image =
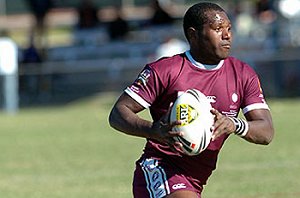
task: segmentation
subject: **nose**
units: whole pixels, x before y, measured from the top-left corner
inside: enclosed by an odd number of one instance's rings
[[[227,29],[225,28],[222,35],[223,39],[227,39],[227,40],[231,39],[232,35],[232,33],[230,29]]]

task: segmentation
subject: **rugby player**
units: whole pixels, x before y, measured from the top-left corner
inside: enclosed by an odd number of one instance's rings
[[[272,141],[274,132],[271,114],[263,95],[258,76],[249,65],[229,55],[232,44],[232,25],[226,13],[218,4],[203,2],[192,5],[186,12],[183,19],[183,25],[185,36],[191,48],[186,52],[169,57],[162,58],[154,62],[147,64],[133,83],[127,87],[115,104],[109,116],[110,126],[126,134],[146,138],[147,142],[142,155],[137,161],[133,182],[133,196],[139,198],[152,197],[159,198],[163,197],[170,198],[193,198],[200,197],[203,188],[216,166],[218,155],[226,139],[233,134],[253,143],[267,145]],[[212,128],[213,132],[213,138],[207,149],[195,157],[182,154],[180,143],[175,141],[172,137],[182,135],[182,132],[172,132],[172,127],[180,122],[169,123],[167,118],[170,107],[177,97],[179,92],[183,92],[191,88],[198,89],[209,98],[213,107],[212,112],[215,117],[215,122]],[[149,107],[153,121],[143,119],[136,114]],[[238,118],[238,114],[241,109],[246,119]]]

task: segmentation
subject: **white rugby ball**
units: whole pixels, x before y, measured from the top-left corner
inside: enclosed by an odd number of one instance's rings
[[[190,89],[178,96],[172,107],[170,115],[170,123],[178,120],[182,121],[180,125],[176,125],[173,129],[175,131],[181,131],[185,134],[182,136],[174,137],[176,141],[179,141],[183,146],[183,152],[188,155],[198,155],[207,148],[211,140],[212,135],[211,128],[214,122],[214,116],[210,111],[212,107],[209,101],[205,95],[198,90],[194,89]]]

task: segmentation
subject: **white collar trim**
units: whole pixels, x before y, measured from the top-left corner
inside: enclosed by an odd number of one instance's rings
[[[198,62],[191,56],[190,51],[186,51],[185,53],[187,57],[192,64],[198,68],[208,70],[216,70],[222,67],[222,66],[224,62],[224,60],[221,60],[218,64],[214,65],[211,65],[203,64],[199,62]]]

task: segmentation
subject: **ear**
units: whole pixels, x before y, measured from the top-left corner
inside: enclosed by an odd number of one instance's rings
[[[187,31],[188,39],[190,41],[195,40],[197,36],[197,30],[193,27],[189,27]]]

